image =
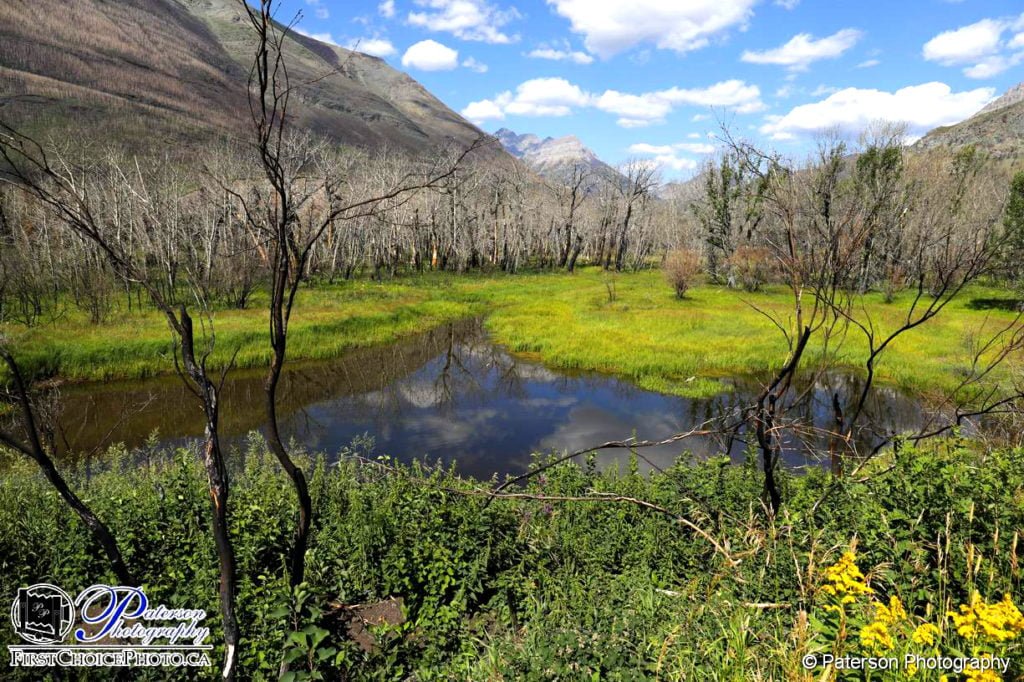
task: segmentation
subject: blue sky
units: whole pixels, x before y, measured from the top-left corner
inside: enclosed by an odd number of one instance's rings
[[[501,127],[548,136],[573,134],[613,165],[629,158],[648,158],[661,163],[668,177],[689,175],[712,150],[720,119],[736,133],[795,155],[803,154],[821,129],[838,129],[851,135],[880,118],[906,122],[911,139],[936,126],[960,121],[1024,78],[1024,3],[1019,0],[483,0],[387,0],[381,1],[283,0],[278,17],[284,21],[301,11],[299,30],[324,40],[381,56],[393,66],[407,72],[448,105],[490,133]]]

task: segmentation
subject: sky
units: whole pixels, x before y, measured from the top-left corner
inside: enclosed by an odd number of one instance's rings
[[[608,163],[618,164],[634,158],[658,162],[667,177],[686,177],[701,167],[725,124],[733,134],[796,157],[806,154],[822,131],[836,131],[852,137],[881,119],[904,122],[911,141],[933,127],[959,122],[1024,78],[1024,0],[559,0],[282,0],[277,17],[284,22],[298,16],[297,28],[309,36],[378,56],[412,76],[452,109],[490,133],[504,126],[514,131],[554,137],[574,134]]]

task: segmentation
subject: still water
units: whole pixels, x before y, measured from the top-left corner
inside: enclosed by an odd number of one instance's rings
[[[754,379],[723,382],[721,394],[709,399],[693,400],[646,391],[613,377],[591,374],[567,374],[512,355],[489,341],[478,319],[452,324],[385,347],[355,350],[338,359],[324,362],[291,362],[281,383],[279,412],[284,433],[311,450],[334,454],[366,434],[373,438],[375,454],[455,463],[459,472],[479,477],[525,471],[532,453],[571,451],[633,436],[657,441],[713,418],[734,415],[761,389]],[[115,442],[140,447],[155,430],[163,443],[180,443],[203,432],[196,401],[175,376],[157,379],[64,387],[58,400],[58,451],[93,456]],[[242,443],[247,433],[263,426],[262,372],[237,371],[229,376],[222,399],[222,432],[227,442]],[[916,428],[923,418],[921,407],[911,398],[883,388],[869,408],[884,428],[900,431]],[[724,437],[707,437],[641,450],[643,469],[668,466],[684,449],[698,456],[721,454],[728,445]],[[802,417],[825,429],[831,417],[830,400],[833,390],[845,395],[857,389],[856,380],[835,375],[816,386]],[[784,454],[787,464],[797,466],[811,462],[805,449],[791,443]],[[598,462],[603,466],[629,458],[627,450],[599,451]],[[731,456],[742,457],[746,446],[741,435],[731,443]]]

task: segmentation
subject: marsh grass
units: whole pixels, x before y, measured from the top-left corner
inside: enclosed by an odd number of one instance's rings
[[[723,391],[722,378],[760,375],[778,368],[786,359],[786,344],[780,332],[754,307],[780,314],[785,321],[792,307],[789,291],[777,286],[750,293],[705,284],[691,289],[684,300],[678,299],[656,271],[617,275],[616,298],[610,302],[601,270],[589,267],[574,274],[476,275],[425,275],[378,283],[364,280],[311,286],[301,293],[291,331],[289,354],[290,359],[332,358],[352,348],[389,342],[464,317],[483,315],[494,341],[560,370],[602,372],[625,378],[646,389],[692,397],[706,396]],[[22,361],[34,374],[76,380],[146,377],[174,370],[167,326],[152,312],[129,314],[121,311],[103,326],[90,325],[84,315],[69,314],[56,323],[27,330],[9,325],[3,330],[15,340]],[[950,387],[969,367],[973,334],[1012,319],[1012,310],[990,303],[1009,298],[999,289],[977,287],[964,293],[935,319],[905,334],[883,354],[877,368],[880,380],[916,393]],[[267,363],[264,300],[258,295],[247,310],[217,310],[213,316],[217,342],[210,364],[221,367],[236,349],[238,367],[258,367]],[[866,294],[862,306],[883,331],[895,329],[905,315],[912,296],[906,292],[887,303],[882,294]],[[867,349],[862,335],[851,329],[836,360],[839,369],[862,371]],[[816,363],[823,348],[814,339],[805,362]]]

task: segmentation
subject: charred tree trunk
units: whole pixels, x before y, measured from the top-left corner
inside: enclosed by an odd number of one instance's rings
[[[0,355],[9,369],[16,398],[21,408],[23,427],[29,443],[23,443],[9,434],[0,432],[0,443],[27,456],[38,464],[47,480],[56,490],[62,499],[78,516],[107,556],[115,575],[122,585],[133,586],[139,585],[128,568],[115,539],[107,527],[71,489],[56,467],[52,459],[43,447],[27,387],[12,355],[4,348],[0,348]]]

